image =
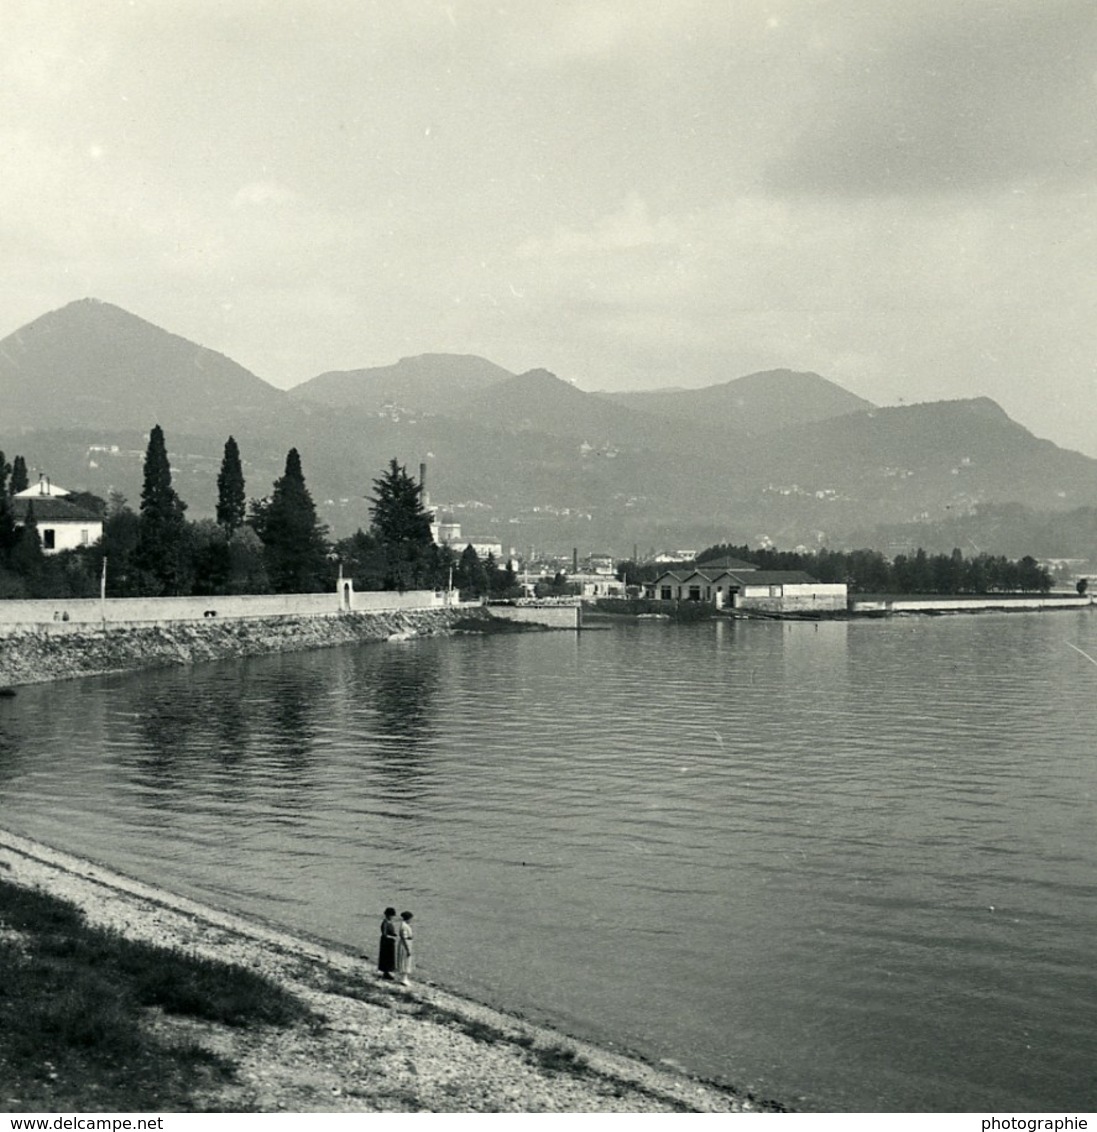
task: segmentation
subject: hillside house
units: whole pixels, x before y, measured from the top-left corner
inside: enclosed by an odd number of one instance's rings
[[[95,544],[103,538],[103,523],[100,516],[69,501],[65,497],[71,494],[68,490],[54,484],[45,476],[36,484],[12,497],[12,510],[17,527],[24,525],[32,509],[44,553],[51,554]]]

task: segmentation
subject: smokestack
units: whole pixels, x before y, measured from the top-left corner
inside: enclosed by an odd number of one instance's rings
[[[427,466],[425,462],[421,462],[419,466],[419,470],[421,497],[421,505],[425,510],[428,506],[429,498],[426,487],[426,474]]]
[[[577,547],[573,549],[573,574],[578,574],[579,570],[578,559],[578,551]]]

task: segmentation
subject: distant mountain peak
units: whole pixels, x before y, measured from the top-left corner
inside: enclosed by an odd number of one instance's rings
[[[994,399],[983,395],[969,398],[957,398],[913,403],[887,407],[887,411],[960,415],[976,415],[986,420],[1007,421],[1015,425],[1017,424]]]
[[[574,384],[565,380],[545,368],[535,368],[518,375],[516,380],[526,385],[538,385],[546,387],[564,387],[570,389],[575,389]]]
[[[727,428],[755,435],[781,428],[828,419],[874,408],[871,403],[814,372],[775,369],[750,374],[714,385],[684,389],[666,389],[603,395],[634,409],[708,425],[719,421]]]
[[[227,357],[162,328],[114,304],[90,297],[75,300],[28,323],[0,342],[0,394],[8,422],[23,427],[111,427],[144,429],[161,420],[180,430],[222,424],[257,406],[281,404],[285,395]]]
[[[489,361],[478,355],[465,353],[425,352],[420,354],[404,356],[399,359],[395,366],[403,368],[420,368],[426,364],[453,364],[468,363],[478,365],[492,365]]]
[[[400,358],[398,362],[387,366],[349,370],[335,370],[322,373],[294,387],[290,392],[294,399],[318,402],[334,407],[352,407],[375,412],[387,404],[401,405],[407,410],[431,413],[442,412],[455,396],[466,396],[485,388],[514,378],[512,373],[477,355],[471,354],[425,353]]]
[[[35,321],[69,315],[78,315],[89,313],[97,317],[107,314],[119,315],[129,320],[154,325],[146,320],[118,305],[95,297],[85,297],[70,302],[45,314]]]

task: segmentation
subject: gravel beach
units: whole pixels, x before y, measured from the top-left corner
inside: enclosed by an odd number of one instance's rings
[[[194,1111],[299,1112],[429,1111],[435,1112],[738,1112],[780,1108],[564,1036],[419,982],[405,988],[377,980],[372,960],[226,913],[151,887],[22,837],[0,831],[0,876],[21,885],[37,888],[81,907],[90,923],[115,929],[128,937],[246,966],[274,980],[305,1001],[324,1022],[288,1027],[233,1028],[149,1011],[147,1022],[164,1036],[197,1041],[236,1064],[235,1079],[212,1094],[192,1097]],[[0,1108],[18,1112],[18,1098],[0,1095]]]

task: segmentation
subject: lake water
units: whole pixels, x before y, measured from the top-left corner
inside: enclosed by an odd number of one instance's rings
[[[414,910],[424,976],[471,996],[807,1110],[1092,1110],[1097,1108],[1097,901],[1097,665],[1070,645],[1097,657],[1097,620],[1085,612],[825,622],[628,623],[603,631],[441,639],[359,646],[26,688],[0,704],[0,821],[6,827],[187,895],[373,953],[382,907]]]

